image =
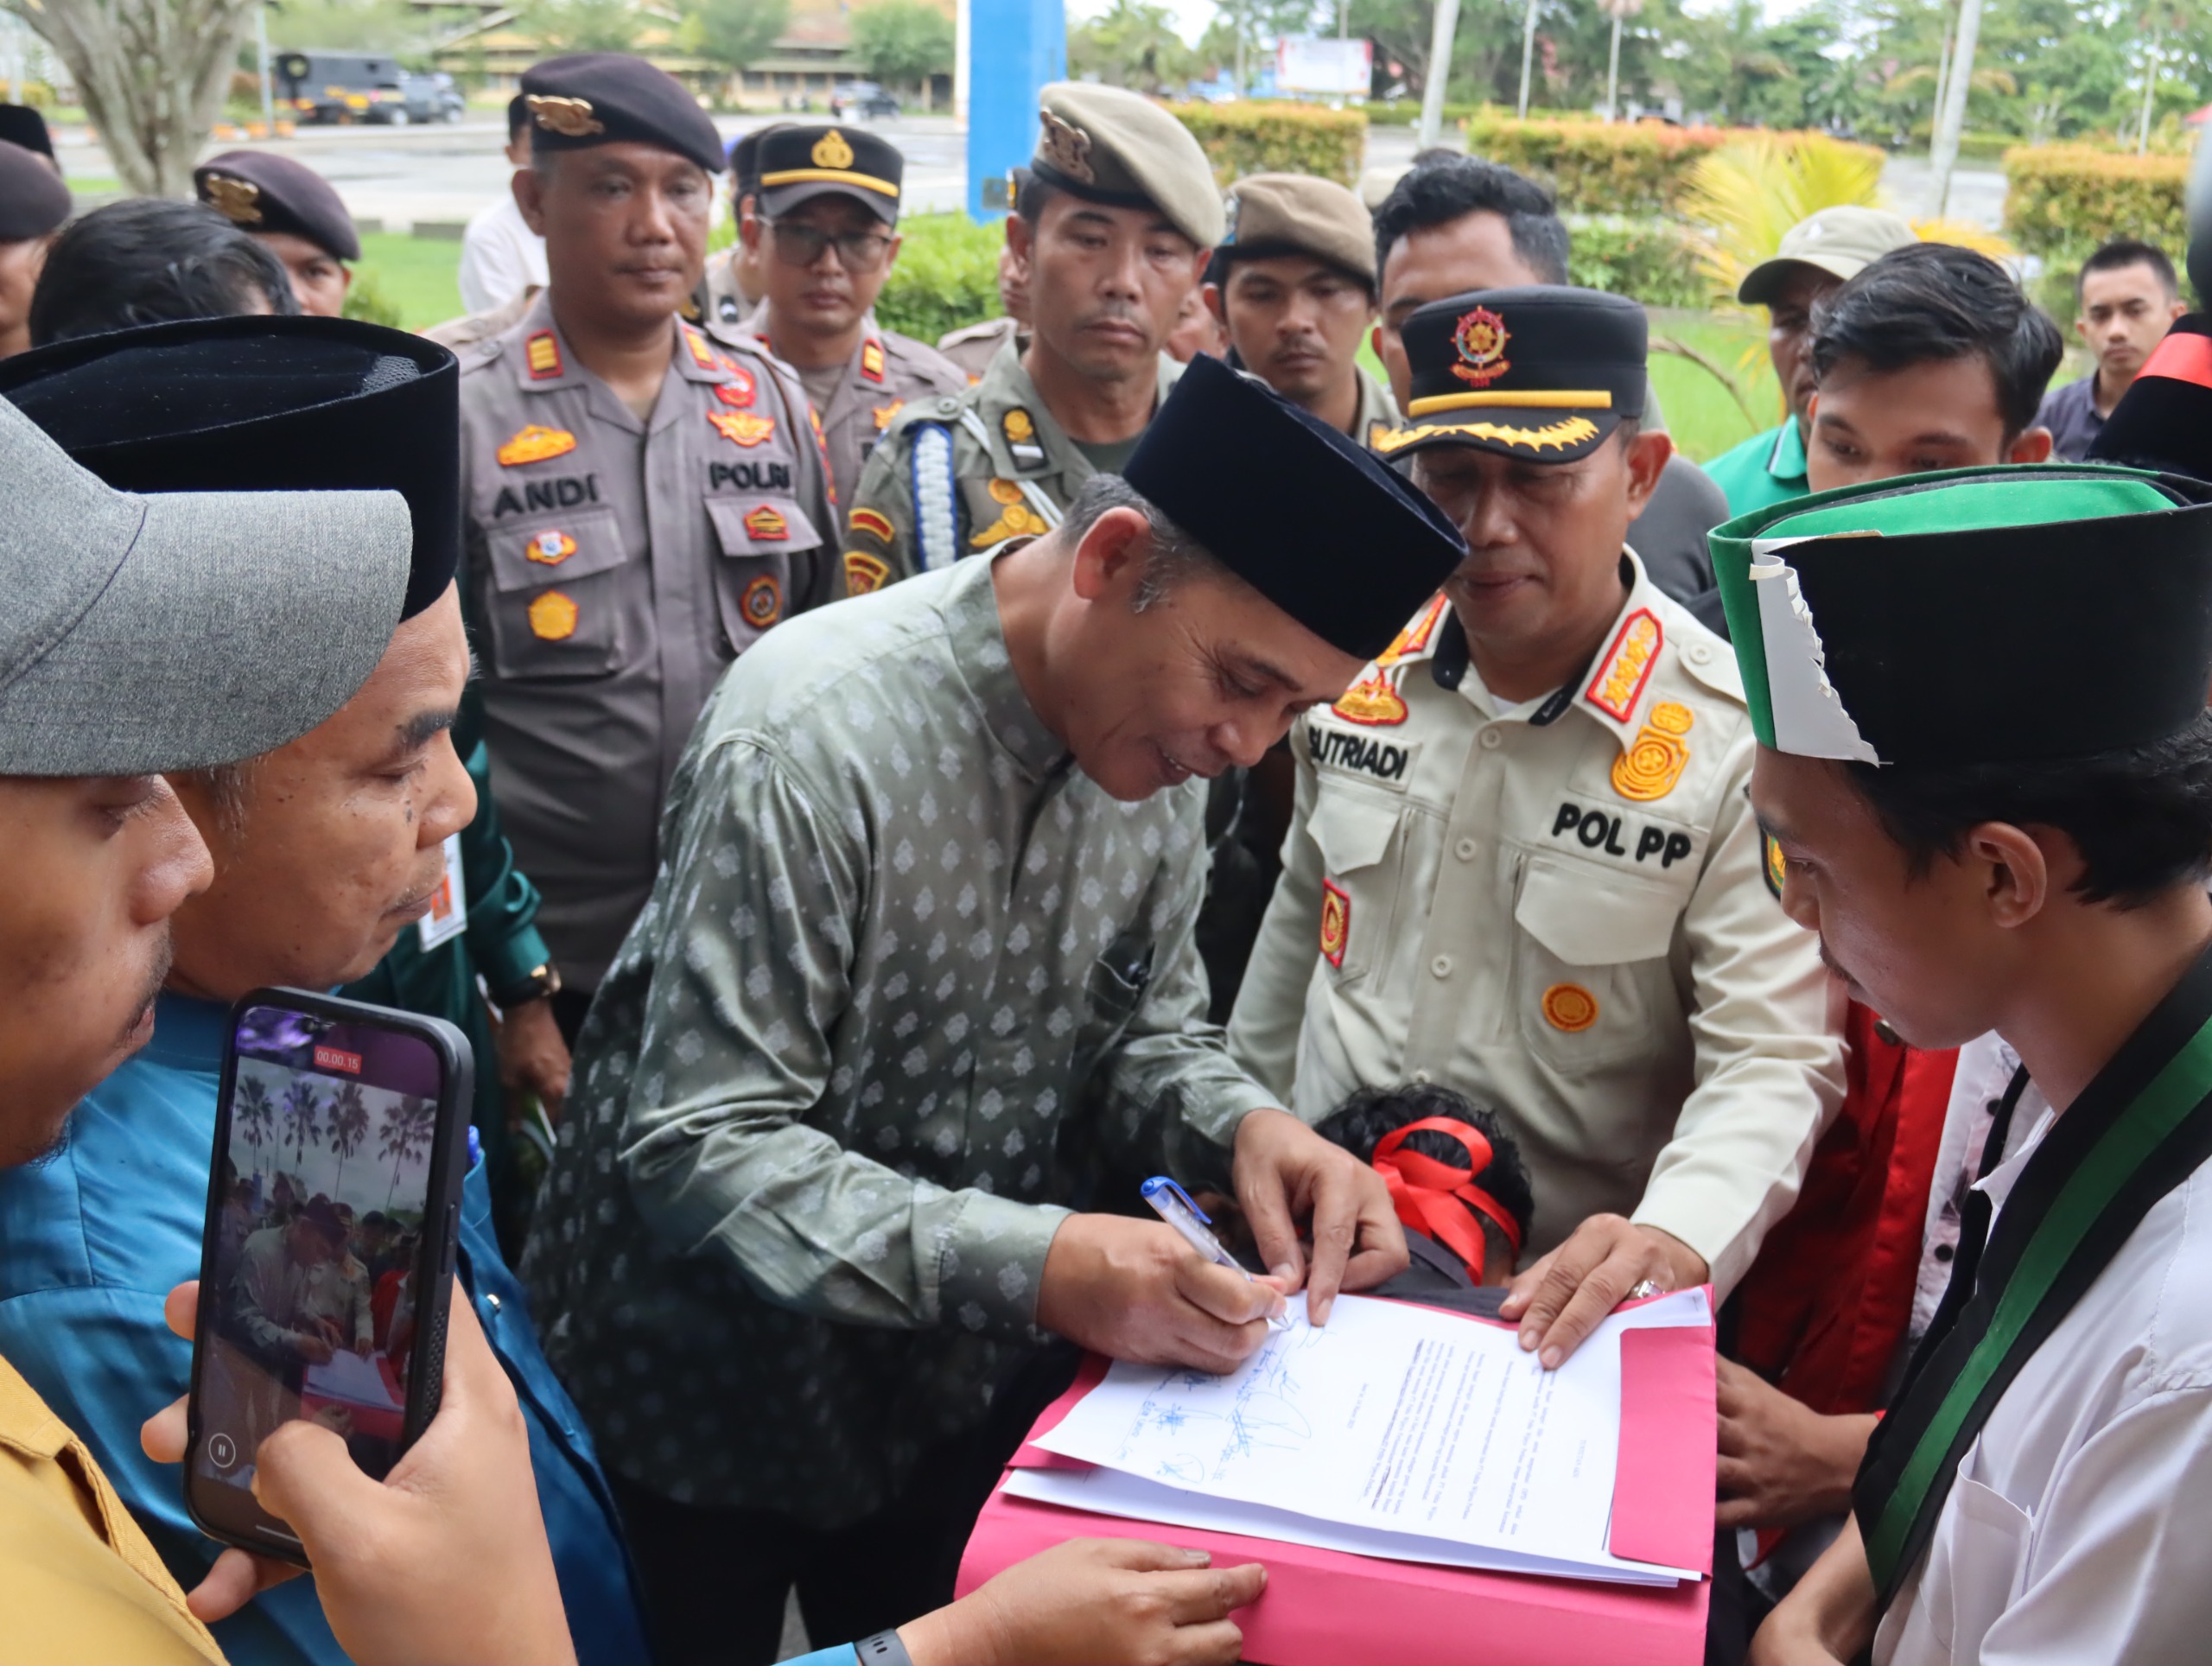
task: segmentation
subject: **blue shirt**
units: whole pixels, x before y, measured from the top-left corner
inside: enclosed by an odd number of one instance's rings
[[[0,1173],[0,1350],[55,1413],[81,1437],[181,1584],[194,1585],[221,1549],[191,1523],[183,1502],[181,1469],[149,1460],[138,1445],[142,1421],[188,1389],[192,1345],[168,1331],[162,1307],[171,1287],[198,1275],[226,1008],[165,994],[158,1003],[155,1039],[86,1099],[72,1116],[62,1148],[48,1160]],[[467,1175],[456,1272],[525,1412],[537,1487],[577,1653],[582,1666],[624,1666],[649,1659],[635,1589],[613,1504],[578,1415],[539,1351],[521,1288],[500,1256],[490,1224],[488,1192],[480,1162]],[[238,1666],[342,1666],[347,1658],[326,1624],[309,1576],[275,1587],[213,1631]]]

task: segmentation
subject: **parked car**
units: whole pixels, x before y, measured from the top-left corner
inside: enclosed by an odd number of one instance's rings
[[[277,99],[302,121],[325,124],[365,123],[402,126],[417,123],[460,121],[465,112],[466,101],[447,74],[417,74],[403,69],[396,59],[383,54],[308,51],[280,54],[272,63]]]
[[[835,118],[896,117],[901,112],[898,99],[878,84],[863,80],[834,85],[830,96],[830,112]]]

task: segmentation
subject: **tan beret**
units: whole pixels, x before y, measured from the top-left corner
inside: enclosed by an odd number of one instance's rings
[[[1227,232],[1220,246],[1227,257],[1300,253],[1308,255],[1343,269],[1373,289],[1376,283],[1374,229],[1370,213],[1352,192],[1332,181],[1305,175],[1276,173],[1249,175],[1231,187],[1226,199]]]
[[[1204,152],[1189,130],[1164,107],[1133,92],[1097,84],[1061,82],[1046,85],[1040,92],[1041,137],[1031,167],[1042,181],[1079,197],[1112,206],[1154,207],[1202,249],[1216,246],[1224,234],[1224,215],[1218,189]]]

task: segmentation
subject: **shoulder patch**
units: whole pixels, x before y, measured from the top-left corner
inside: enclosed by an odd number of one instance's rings
[[[875,556],[861,550],[847,550],[842,556],[849,595],[869,595],[883,587],[889,575],[889,565]]]
[[[1591,703],[1623,723],[1629,721],[1653,672],[1664,637],[1656,615],[1649,607],[1639,607],[1624,620],[1604,656],[1584,696]]]
[[[1337,715],[1354,723],[1378,727],[1395,726],[1407,721],[1409,712],[1405,700],[1386,671],[1377,669],[1354,684],[1331,709]]]
[[[556,337],[551,330],[540,330],[531,334],[527,339],[526,357],[528,372],[532,379],[550,379],[561,377],[565,372]]]
[[[1447,600],[1440,592],[1402,629],[1375,662],[1377,669],[1387,668],[1403,658],[1423,652],[1428,647],[1447,605]]]
[[[866,532],[878,538],[887,546],[895,541],[895,530],[888,518],[878,511],[865,507],[856,507],[850,512],[848,523],[852,531]]]
[[[512,467],[543,461],[573,452],[577,447],[576,436],[570,431],[532,424],[524,427],[496,450],[497,461],[504,467]]]

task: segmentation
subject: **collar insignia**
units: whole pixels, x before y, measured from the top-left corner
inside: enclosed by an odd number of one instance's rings
[[[1389,667],[1405,657],[1423,652],[1428,645],[1447,604],[1446,598],[1440,592],[1402,631],[1374,663],[1378,670]]]
[[[741,448],[748,448],[759,446],[772,436],[776,426],[774,419],[750,413],[710,411],[706,413],[708,421],[727,439]]]
[[[1478,307],[1458,320],[1452,340],[1463,362],[1452,366],[1452,375],[1477,388],[1483,388],[1512,368],[1504,355],[1510,334],[1502,316],[1486,308]]]
[[[880,385],[885,379],[885,354],[880,341],[872,337],[864,340],[860,355],[860,371],[862,378]]]
[[[711,370],[718,368],[717,356],[703,337],[699,333],[685,325],[681,331],[694,364],[701,369]]]
[[[556,379],[565,372],[556,337],[551,330],[542,330],[530,334],[526,345],[526,363],[529,375],[532,380]]]
[[[604,124],[594,118],[591,101],[579,98],[538,94],[527,97],[525,103],[537,125],[563,137],[577,138],[601,135],[606,131]]]
[[[519,429],[511,439],[497,448],[497,461],[505,468],[543,461],[574,452],[578,442],[571,431],[532,424]]]
[[[1623,723],[1629,722],[1654,670],[1664,637],[1656,615],[1649,608],[1638,608],[1624,620],[1595,676],[1585,692],[1585,698],[1599,709]]]

